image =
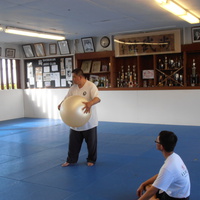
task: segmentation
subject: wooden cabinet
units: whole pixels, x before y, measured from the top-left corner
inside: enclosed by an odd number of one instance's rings
[[[200,84],[199,82],[200,80],[199,75],[200,77],[200,43],[196,43],[192,44],[184,45],[182,47],[182,50],[184,54],[185,75],[185,77],[186,85],[184,86],[195,88],[199,88]]]
[[[90,60],[93,62],[96,61],[101,61],[101,67],[104,65],[108,66],[109,71],[102,71],[102,67],[99,72],[91,73],[91,72],[86,74],[89,80],[91,75],[96,75],[101,78],[102,77],[106,77],[109,81],[109,88],[113,90],[129,90],[134,89],[138,90],[149,89],[160,89],[158,90],[167,89],[200,89],[199,79],[200,73],[200,53],[200,43],[195,43],[197,44],[182,45],[182,52],[178,53],[165,54],[149,55],[141,56],[119,57],[115,57],[114,51],[97,52],[89,53],[76,54],[75,57],[77,67],[81,67],[83,61]]]
[[[158,87],[172,87],[176,86],[178,87],[182,87],[185,85],[184,80],[184,71],[183,58],[182,53],[175,53],[175,54],[155,55],[155,79],[155,86]]]
[[[114,67],[115,65],[115,56],[114,51],[106,51],[104,52],[97,52],[87,53],[75,54],[75,59],[76,67],[82,67],[84,61],[91,61],[91,68],[88,73],[85,73],[87,79],[90,80],[91,78],[96,76],[98,80],[98,87],[106,88],[110,87],[112,88],[116,87],[116,71]],[[97,62],[95,61],[100,61],[100,67],[99,71],[97,71],[93,72],[92,67],[94,62]]]

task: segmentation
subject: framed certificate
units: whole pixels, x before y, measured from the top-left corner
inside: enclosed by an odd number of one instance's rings
[[[15,56],[15,49],[7,48],[5,50],[5,57],[14,58]]]
[[[28,45],[22,45],[23,50],[26,58],[30,58],[35,57],[33,51],[31,44],[26,44]]]
[[[58,45],[60,52],[61,55],[70,54],[70,49],[69,48],[68,41],[67,40],[64,40],[56,42],[58,43]]]
[[[83,61],[81,67],[82,71],[84,72],[82,73],[90,73],[91,66],[92,62],[91,60],[86,60],[88,61]]]
[[[49,54],[52,55],[56,55],[57,53],[57,44],[56,43],[53,43],[49,44]]]
[[[91,70],[92,73],[99,72],[100,72],[101,66],[101,61],[93,61],[92,66],[92,72]]]
[[[44,45],[41,43],[36,43],[34,44],[35,52],[37,57],[44,57],[46,55],[45,52]]]

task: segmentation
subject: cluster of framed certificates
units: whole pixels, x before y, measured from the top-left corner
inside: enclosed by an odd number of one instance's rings
[[[47,56],[46,55],[46,53],[45,48],[43,43],[33,43],[35,44],[30,44],[22,45],[23,50],[26,58],[41,57]],[[56,55],[57,53],[57,49],[58,47],[61,55],[65,55],[70,54],[70,52],[69,45],[67,40],[61,40],[63,41],[59,41],[56,43],[50,43],[49,46],[49,55]]]
[[[46,55],[46,53],[45,48],[43,43],[35,43],[33,44],[28,44],[22,45],[23,50],[26,58],[41,57],[47,56]],[[68,41],[67,40],[63,40],[61,41],[57,41],[57,43],[50,43],[49,46],[49,55],[55,55],[57,54],[57,50],[58,48],[61,55],[66,55],[70,54],[70,50]],[[81,38],[84,52],[94,52],[95,50],[92,36],[87,38]]]
[[[95,73],[104,72],[108,71],[108,66],[106,65],[101,65],[101,61],[94,61],[90,60],[86,60],[84,61],[83,61],[81,65],[81,69],[82,69],[84,73]]]

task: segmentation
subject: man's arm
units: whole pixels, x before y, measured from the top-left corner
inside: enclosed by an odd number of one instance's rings
[[[152,199],[156,199],[156,196],[155,196],[157,192],[158,192],[158,188],[157,188],[153,186],[152,186],[137,200],[148,200],[152,198]],[[153,197],[154,195],[154,198],[151,197]]]
[[[137,194],[140,198],[141,197],[143,193],[146,189],[146,186],[153,184],[153,183],[156,179],[158,175],[157,173],[156,175],[147,180],[141,184],[137,190]]]
[[[84,109],[83,107],[84,113],[86,113],[90,112],[91,107],[96,104],[100,102],[101,101],[100,98],[96,97],[95,98],[88,102],[83,102],[85,105]]]

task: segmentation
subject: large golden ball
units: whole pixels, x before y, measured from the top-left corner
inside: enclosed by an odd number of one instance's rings
[[[91,112],[89,113],[84,113],[83,109],[85,105],[82,103],[88,101],[83,97],[76,95],[75,96],[71,96],[65,99],[62,103],[60,109],[60,114],[62,119],[64,123],[71,127],[80,127],[86,124],[90,118],[91,116]]]

